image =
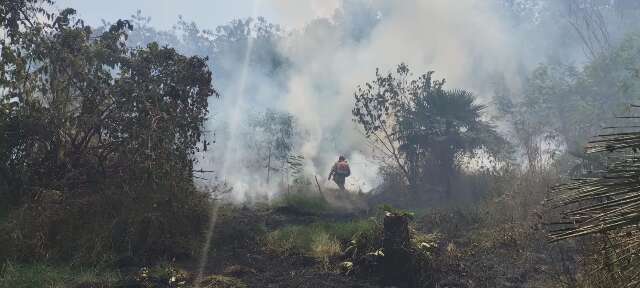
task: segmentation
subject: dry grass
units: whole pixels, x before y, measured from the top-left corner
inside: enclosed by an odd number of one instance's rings
[[[324,260],[339,255],[345,247],[342,244],[350,241],[356,234],[365,233],[370,230],[376,229],[375,222],[368,220],[358,220],[350,222],[338,222],[334,223],[326,222],[318,222],[303,226],[297,225],[287,226],[268,233],[265,241],[265,245],[268,251],[282,255],[301,255],[310,256],[320,260]]]

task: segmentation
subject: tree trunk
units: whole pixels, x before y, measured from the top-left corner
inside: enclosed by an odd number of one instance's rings
[[[269,184],[270,180],[270,174],[271,166],[270,168],[271,159],[272,149],[270,145],[269,150],[268,156],[267,171],[267,176],[266,183]]]
[[[383,279],[384,285],[390,285],[398,287],[412,287],[411,274],[411,256],[409,251],[410,245],[410,237],[408,224],[409,220],[406,216],[390,212],[386,212],[384,219],[383,234],[383,250],[384,254],[383,267]]]

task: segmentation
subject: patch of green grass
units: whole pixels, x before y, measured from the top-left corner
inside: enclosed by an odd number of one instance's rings
[[[55,288],[72,287],[84,283],[91,283],[98,287],[108,287],[112,284],[118,281],[121,277],[118,272],[97,268],[74,268],[67,266],[55,266],[43,263],[27,264],[18,264],[10,262],[4,262],[0,268],[0,288],[21,288],[42,287]]]
[[[306,214],[320,214],[329,211],[331,208],[329,204],[322,196],[318,195],[309,195],[301,193],[295,193],[293,194],[286,194],[282,196],[274,202],[274,207],[279,208],[285,208],[297,213]]]
[[[344,248],[344,243],[348,243],[357,233],[366,233],[377,228],[377,224],[372,220],[356,220],[349,222],[318,222],[303,226],[297,225],[287,226],[271,232],[266,236],[266,245],[267,249],[273,252],[284,255],[302,255],[311,256],[320,259],[336,256],[342,252]]]

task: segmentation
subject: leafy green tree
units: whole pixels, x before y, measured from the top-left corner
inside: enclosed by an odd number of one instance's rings
[[[132,28],[128,21],[119,21],[101,35],[94,35],[92,29],[73,16],[75,11],[68,8],[51,20],[31,18],[31,24],[21,26],[12,43],[3,43],[0,83],[3,92],[0,113],[0,182],[3,202],[20,211],[13,216],[15,252],[24,257],[91,257],[98,250],[142,257],[178,256],[190,252],[190,245],[196,243],[207,218],[206,196],[195,189],[192,178],[193,154],[198,150],[208,109],[208,97],[218,95],[211,85],[211,73],[204,58],[184,56],[171,49],[153,43],[142,49],[129,49],[126,45],[127,31]]]
[[[6,33],[6,36],[14,43],[20,40],[26,30],[33,28],[38,25],[44,24],[36,19],[39,17],[50,18],[54,15],[49,13],[44,5],[49,5],[53,4],[53,0],[6,0],[0,6],[0,25]]]
[[[381,151],[388,163],[393,163],[402,173],[412,189],[417,189],[418,185],[430,184],[449,193],[451,179],[457,172],[462,158],[472,156],[483,150],[494,157],[504,150],[506,143],[496,132],[490,123],[482,119],[483,106],[475,103],[475,99],[471,93],[463,90],[444,90],[445,80],[432,80],[433,71],[412,80],[408,65],[400,64],[395,73],[382,74],[376,70],[376,79],[359,87],[355,94],[354,121],[360,124],[368,138],[372,139],[377,150]]]

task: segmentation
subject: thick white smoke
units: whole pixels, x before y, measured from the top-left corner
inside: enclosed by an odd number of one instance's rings
[[[311,138],[303,146],[303,154],[314,162],[320,173],[325,172],[339,154],[367,155],[367,144],[352,123],[353,92],[356,86],[373,79],[376,67],[388,72],[401,62],[408,63],[416,74],[432,70],[437,71],[436,77],[446,77],[450,87],[459,87],[478,92],[480,97],[489,91],[491,78],[500,73],[517,76],[518,62],[508,25],[497,17],[500,10],[492,1],[477,1],[473,0],[453,1],[442,0],[424,1],[349,1],[336,8],[332,18],[313,19],[302,28],[293,32],[293,36],[284,39],[283,48],[294,64],[295,70],[288,84],[288,93],[281,101],[282,105],[299,118],[302,125],[310,130]],[[373,14],[376,20],[371,27],[360,27],[367,30],[364,37],[355,41],[349,38],[349,20],[356,25],[367,19],[352,19],[363,15],[355,9],[369,9],[375,13],[363,14],[369,17]],[[354,165],[354,177],[365,183],[376,183],[376,164],[358,159],[353,164],[362,162],[366,165]],[[288,1],[284,1],[282,9],[289,9]]]
[[[258,167],[248,168],[251,150],[243,150],[245,138],[239,123],[247,122],[246,116],[259,109],[274,108],[288,112],[296,117],[298,124],[307,134],[298,151],[305,157],[307,173],[324,180],[337,156],[344,155],[351,160],[353,176],[348,179],[351,189],[369,190],[378,184],[377,167],[371,159],[371,150],[363,136],[352,121],[353,94],[357,86],[373,79],[376,68],[389,72],[402,62],[407,63],[415,74],[421,74],[434,69],[436,78],[446,78],[448,88],[462,88],[475,92],[481,102],[489,102],[495,79],[500,78],[517,90],[524,67],[542,60],[543,54],[535,51],[536,45],[523,44],[525,27],[515,27],[505,15],[499,0],[406,0],[400,1],[372,0],[312,1],[264,0],[260,6],[269,6],[280,12],[282,22],[291,26],[276,48],[290,61],[290,70],[282,85],[262,73],[254,71],[243,71],[229,83],[220,83],[223,87],[228,85],[226,99],[215,103],[217,114],[210,129],[222,133],[215,154],[205,156],[202,166],[218,171],[218,177],[234,186],[236,200],[276,194],[279,187],[274,183],[266,184],[263,170]]]

